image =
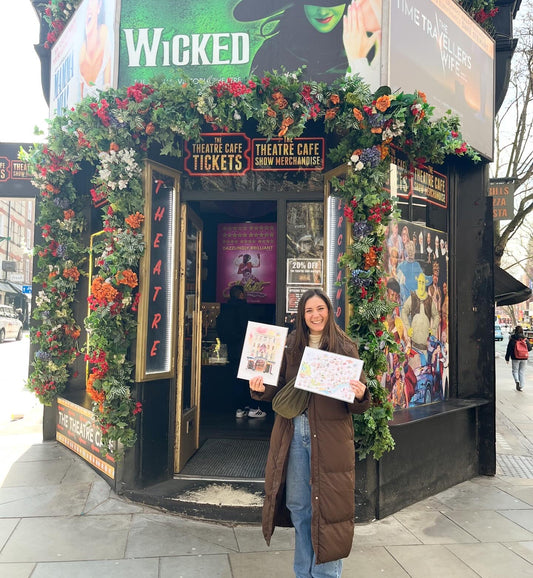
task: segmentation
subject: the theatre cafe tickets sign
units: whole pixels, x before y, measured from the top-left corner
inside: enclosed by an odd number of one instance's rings
[[[325,143],[323,137],[285,139],[281,138],[258,138],[250,139],[243,133],[203,133],[200,141],[186,141],[185,146],[186,155],[184,161],[185,171],[192,176],[240,176],[249,171],[320,171],[324,169],[325,149]]]

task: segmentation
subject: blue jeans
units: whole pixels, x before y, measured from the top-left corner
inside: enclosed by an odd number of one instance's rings
[[[342,559],[317,565],[311,539],[311,520],[312,516],[310,475],[311,469],[311,446],[309,422],[307,416],[304,414],[293,418],[294,432],[290,447],[286,481],[286,503],[291,515],[291,519],[295,529],[295,543],[294,570],[296,578],[340,578],[342,570]]]
[[[527,366],[527,360],[518,360],[512,359],[512,373],[514,380],[520,384],[520,388],[524,388],[526,384],[525,374]]]

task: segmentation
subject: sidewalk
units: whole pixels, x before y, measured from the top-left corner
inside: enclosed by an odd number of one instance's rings
[[[188,520],[173,514],[135,504],[115,495],[104,481],[81,459],[56,442],[40,442],[39,410],[21,420],[0,425],[0,575],[4,578],[95,578],[125,578],[133,575],[139,578],[283,578],[292,576],[293,530],[276,528],[271,548],[266,547],[259,526],[223,525]],[[379,521],[356,525],[353,552],[344,564],[343,577],[375,577],[456,578],[533,576],[533,363],[528,376],[529,387],[520,393],[515,390],[509,366],[499,357],[496,361],[497,375],[497,432],[498,474],[494,477],[479,477],[454,487]]]

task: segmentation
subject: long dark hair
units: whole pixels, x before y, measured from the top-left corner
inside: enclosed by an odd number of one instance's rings
[[[291,353],[294,355],[302,354],[304,349],[309,344],[309,339],[310,331],[305,321],[305,309],[308,300],[313,297],[318,297],[324,302],[327,307],[328,313],[328,319],[321,336],[320,349],[330,351],[347,354],[352,354],[356,349],[356,345],[350,338],[335,322],[335,318],[332,305],[330,300],[326,293],[320,289],[314,288],[306,291],[299,300],[296,318],[296,328],[294,334],[294,340]]]
[[[522,326],[521,325],[517,325],[514,331],[515,338],[521,339],[525,338],[525,337]]]

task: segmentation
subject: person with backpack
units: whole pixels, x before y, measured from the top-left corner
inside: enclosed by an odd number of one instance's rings
[[[527,366],[527,362],[532,346],[528,339],[525,337],[522,326],[518,325],[510,336],[506,352],[505,359],[508,365],[510,358],[512,362],[512,374],[515,381],[516,389],[518,391],[522,391],[525,386],[525,375]]]

